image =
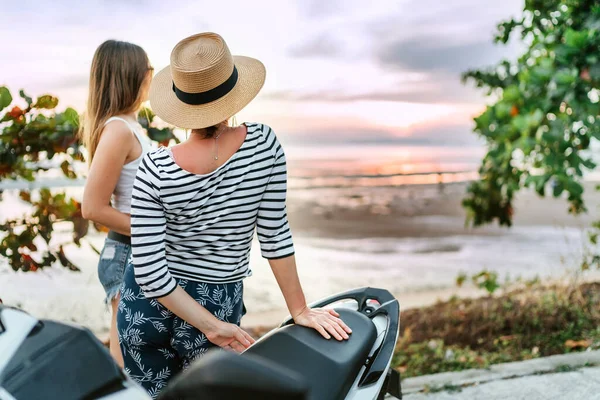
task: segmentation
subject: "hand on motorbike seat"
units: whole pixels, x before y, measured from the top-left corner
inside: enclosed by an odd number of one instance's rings
[[[334,309],[322,309],[318,308],[312,309],[306,306],[300,313],[293,318],[296,324],[315,329],[326,339],[330,339],[332,336],[339,341],[349,339],[349,335],[353,331],[338,317],[340,316]]]

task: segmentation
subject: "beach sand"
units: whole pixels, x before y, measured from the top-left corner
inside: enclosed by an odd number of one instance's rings
[[[465,226],[466,213],[461,205],[468,183],[454,183],[443,185],[413,185],[390,188],[313,189],[310,193],[290,193],[288,203],[288,214],[295,236],[308,237],[314,240],[322,239],[407,238],[436,238],[462,236],[504,236],[519,228],[547,228],[583,230],[599,217],[600,193],[595,191],[595,185],[591,183],[586,184],[585,198],[589,213],[577,216],[569,214],[566,200],[562,198],[541,198],[533,191],[524,191],[518,195],[515,204],[514,228],[500,227],[496,224],[475,228]],[[426,306],[458,296],[463,297],[478,297],[487,293],[469,284],[463,287],[452,286],[424,288],[393,293],[399,300],[402,308],[409,308]],[[274,326],[287,316],[287,311],[282,307],[278,309],[257,313],[250,312],[244,319],[244,324],[249,327]],[[458,246],[441,244],[423,248],[422,253],[440,254],[459,251]],[[568,270],[565,276],[571,276]],[[489,254],[494,257],[502,255]]]

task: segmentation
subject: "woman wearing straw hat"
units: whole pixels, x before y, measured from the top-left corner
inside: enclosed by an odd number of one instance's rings
[[[192,129],[188,141],[169,149],[161,148],[146,155],[139,168],[132,195],[131,225],[133,262],[127,268],[119,306],[118,329],[127,372],[155,396],[171,377],[214,345],[241,353],[254,342],[239,326],[243,311],[243,279],[251,275],[249,264],[250,247],[256,228],[263,257],[267,257],[295,323],[316,329],[326,338],[347,339],[350,330],[333,310],[311,309],[307,306],[297,273],[292,238],[286,215],[286,162],[284,152],[273,131],[264,124],[246,123],[236,127],[229,126],[226,121],[242,109],[258,94],[265,80],[265,68],[260,61],[248,57],[232,56],[224,40],[217,34],[203,33],[181,40],[172,51],[170,65],[155,76],[150,91],[150,101],[154,111],[160,118],[180,128]]]

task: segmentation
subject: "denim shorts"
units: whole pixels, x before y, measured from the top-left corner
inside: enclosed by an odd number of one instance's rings
[[[104,246],[100,254],[100,259],[98,265],[98,277],[106,293],[105,303],[108,304],[119,294],[123,281],[125,270],[130,258],[131,252],[131,246],[109,238],[105,240]]]

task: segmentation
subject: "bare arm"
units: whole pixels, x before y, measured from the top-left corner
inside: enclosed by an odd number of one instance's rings
[[[257,221],[257,235],[260,242],[262,255],[268,260],[284,297],[288,308],[296,324],[302,325],[315,329],[324,337],[328,339],[333,335],[337,340],[348,339],[348,334],[352,330],[339,318],[339,314],[333,310],[317,309],[312,309],[307,306],[304,294],[297,273],[293,242],[286,211],[287,169],[285,154],[274,134],[269,127],[266,138],[267,142],[271,142],[274,150],[274,164],[269,176],[266,188],[258,210]]]
[[[176,289],[166,296],[157,299],[160,303],[179,317],[193,326],[205,334],[208,340],[220,347],[225,348],[229,348],[237,352],[242,352],[254,342],[254,339],[247,333],[236,325],[224,322],[219,320],[205,308],[197,302],[183,289],[178,284]]]
[[[294,255],[284,258],[268,260],[270,265],[279,286],[285,299],[287,307],[292,317],[301,314],[307,307],[306,300],[301,286],[297,272],[295,257]]]
[[[115,209],[110,204],[110,199],[118,181],[123,166],[132,147],[132,133],[124,124],[116,123],[110,123],[103,132],[93,160],[85,187],[82,206],[82,213],[84,218],[91,220],[122,234],[130,236],[130,216]]]

